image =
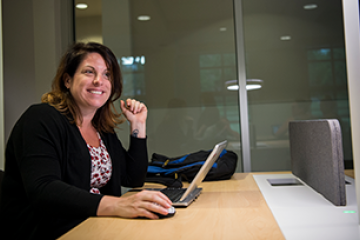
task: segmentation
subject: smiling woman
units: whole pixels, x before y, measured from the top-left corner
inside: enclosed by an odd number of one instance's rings
[[[166,215],[172,202],[160,192],[146,191],[127,197],[121,197],[121,186],[130,187],[138,187],[143,185],[146,175],[148,159],[146,141],[146,127],[147,109],[145,105],[134,99],[129,99],[120,103],[122,114],[117,113],[114,108],[114,102],[120,98],[122,87],[120,69],[115,56],[110,49],[100,44],[99,43],[78,43],[71,47],[62,59],[52,85],[52,90],[42,96],[42,103],[29,107],[16,124],[8,141],[6,152],[6,163],[2,189],[2,198],[0,204],[0,233],[7,239],[55,239],[90,216],[114,216],[126,218],[145,217],[157,220],[157,213]],[[124,148],[114,131],[115,126],[122,122],[121,114],[129,121],[131,133],[129,150]]]
[[[65,115],[72,121],[75,121],[80,127],[83,123],[83,118],[87,117],[89,113],[94,115],[91,117],[92,123],[97,130],[101,130],[107,132],[113,132],[114,127],[121,122],[117,113],[111,110],[114,109],[113,102],[120,98],[122,87],[121,79],[122,80],[120,68],[114,55],[111,50],[100,44],[96,43],[78,43],[64,55],[59,67],[53,83],[53,90],[43,95],[42,101],[51,104],[61,112],[69,112]],[[106,89],[106,94],[102,95],[100,103],[98,98],[94,98],[94,93],[90,94],[89,89],[97,91],[100,89],[104,92]],[[89,101],[96,99],[96,103]],[[98,105],[91,106],[93,103]],[[98,117],[103,114],[103,117]],[[98,108],[100,110],[95,112]]]
[[[105,62],[101,55],[97,53],[89,53],[79,66],[73,77],[66,74],[65,85],[71,94],[74,98],[80,110],[82,118],[90,115],[91,119],[95,114],[96,110],[104,105],[110,96],[111,90],[111,84],[107,67]]]

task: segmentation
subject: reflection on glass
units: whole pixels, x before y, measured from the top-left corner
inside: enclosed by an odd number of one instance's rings
[[[227,91],[225,81],[237,79],[234,32],[233,5],[233,0],[166,1],[156,0],[152,1],[144,0],[117,0],[111,1],[91,0],[101,5],[102,13],[91,12],[91,5],[89,1],[88,14],[84,11],[76,10],[76,32],[77,40],[94,41],[100,41],[111,48],[118,58],[123,75],[123,93],[122,98],[135,98],[145,103],[148,108],[148,117],[147,126],[149,154],[158,153],[173,157],[201,150],[210,150],[217,143],[224,140],[229,140],[228,150],[236,151],[239,158],[239,162],[237,171],[241,171],[239,112],[238,91]],[[120,126],[119,136],[125,145],[128,138],[126,128]],[[141,15],[149,16],[146,22],[138,20]],[[101,23],[97,25],[88,25],[95,22]]]
[[[268,171],[291,170],[288,129],[288,121],[330,118],[339,120],[342,128],[345,163],[352,163],[352,157],[347,87],[345,52],[343,30],[341,0],[330,1],[315,0],[316,8],[309,8],[303,9],[302,5],[283,0],[276,1],[252,0],[243,0],[243,13],[247,78],[256,78],[264,80],[262,88],[256,91],[248,91],[250,128],[252,146],[251,155],[252,171]],[[281,36],[288,36],[287,41],[280,41]]]
[[[146,103],[149,109],[148,122],[148,142],[150,156],[153,152],[174,156],[213,147],[215,143],[225,139],[229,140],[228,149],[235,151],[240,159],[237,171],[241,171],[241,155],[238,90],[228,90],[228,82],[237,81],[236,57],[235,52],[233,1],[229,0],[168,1],[154,0],[115,0],[111,1],[89,0],[88,8],[84,10],[76,9],[76,40],[101,42],[110,47],[118,57],[124,77],[123,98],[135,98]],[[352,156],[346,70],[341,1],[314,0],[315,8],[304,8],[304,3],[282,0],[273,1],[263,0],[242,0],[246,69],[247,88],[251,88],[250,79],[261,80],[261,88],[247,91],[251,149],[251,163],[253,171],[291,170],[288,134],[288,121],[309,119],[332,118],[339,119],[342,129],[345,165],[352,163]],[[122,126],[118,133],[126,146],[128,132]],[[138,17],[145,14],[150,18],[146,21],[139,21]]]

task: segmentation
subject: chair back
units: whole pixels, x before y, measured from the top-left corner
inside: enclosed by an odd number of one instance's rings
[[[0,200],[1,198],[1,194],[2,182],[4,174],[4,171],[0,169]]]

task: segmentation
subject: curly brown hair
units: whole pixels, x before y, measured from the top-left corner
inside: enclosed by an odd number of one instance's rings
[[[101,55],[105,62],[110,73],[110,77],[112,86],[112,90],[108,101],[101,107],[97,111],[92,121],[92,123],[96,130],[100,132],[111,132],[113,133],[116,126],[124,121],[114,107],[114,102],[120,98],[122,90],[122,79],[120,67],[114,54],[109,48],[101,44],[92,42],[86,43],[81,43],[76,43],[69,48],[62,58],[55,77],[52,83],[52,90],[42,96],[41,101],[54,107],[69,119],[71,123],[75,123],[75,119],[80,119],[80,126],[82,122],[82,117],[79,108],[70,92],[65,85],[65,81],[67,76],[73,77],[77,69],[81,63],[89,53],[97,53]]]

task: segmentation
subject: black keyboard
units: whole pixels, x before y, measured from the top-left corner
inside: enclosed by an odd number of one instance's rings
[[[185,193],[186,189],[187,188],[165,188],[160,191],[167,196],[172,202],[176,202],[180,200],[181,196]]]

